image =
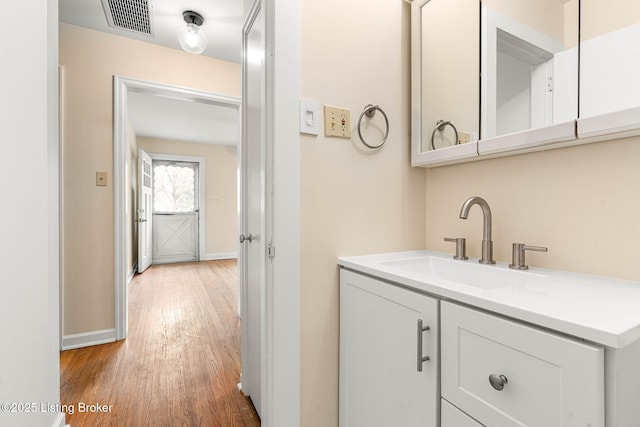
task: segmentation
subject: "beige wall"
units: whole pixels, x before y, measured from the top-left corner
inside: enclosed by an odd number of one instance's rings
[[[564,48],[567,49],[577,46],[578,42],[578,21],[579,17],[578,4],[578,0],[521,0],[517,1],[509,0],[484,0],[483,5],[489,7],[522,23],[527,26],[536,30],[564,43]]]
[[[205,223],[206,231],[205,252],[200,258],[237,252],[237,237],[238,233],[237,222],[238,217],[237,204],[237,147],[179,141],[163,140],[154,138],[138,137],[138,147],[149,153],[182,155],[203,157],[205,161]]]
[[[60,62],[65,71],[62,155],[64,186],[63,250],[64,260],[64,310],[63,335],[114,328],[113,187],[112,136],[113,98],[112,79],[114,74],[135,78],[176,85],[232,96],[240,96],[240,65],[179,51],[61,23],[60,28]],[[109,171],[108,187],[95,187],[95,171]]]
[[[543,33],[557,40],[564,40],[564,2],[561,0],[521,0],[517,1],[509,0],[484,0],[483,5],[495,10],[518,21],[527,26]]]
[[[640,2],[637,0],[611,0],[607,1],[597,0],[580,0],[581,18],[581,39],[586,40],[632,25],[640,24]]]
[[[301,5],[301,96],[318,100],[322,104],[329,104],[350,109],[353,126],[367,103],[379,104],[387,113],[391,128],[388,141],[380,151],[364,149],[355,131],[352,140],[320,136],[301,136],[301,425],[305,427],[338,426],[338,377],[339,285],[336,259],[340,256],[423,248],[425,227],[425,196],[424,169],[410,168],[409,111],[409,5],[401,1],[379,2],[374,7],[366,0],[343,1],[331,0],[321,2],[306,0]],[[383,120],[378,114],[374,120]]]
[[[635,245],[640,239],[640,200],[637,196],[640,171],[636,163],[640,155],[640,137],[425,170],[409,168],[408,71],[408,6],[395,1],[371,8],[365,1],[319,3],[308,1],[302,2],[301,31],[301,95],[326,103],[351,108],[354,123],[365,103],[379,103],[389,114],[392,129],[389,141],[382,151],[373,154],[360,149],[357,142],[325,137],[301,136],[302,197],[301,358],[301,426],[337,426],[338,388],[338,328],[339,290],[335,257],[424,247],[453,254],[453,248],[443,237],[466,237],[470,255],[479,257],[482,235],[482,214],[478,207],[473,207],[467,221],[458,218],[461,205],[469,196],[478,195],[487,199],[493,211],[495,259],[510,262],[512,242],[549,246],[549,253],[527,253],[527,263],[535,266],[639,280]],[[340,6],[345,18],[331,12]],[[424,241],[417,233],[425,230]]]
[[[579,5],[579,0],[567,0],[564,4],[564,45],[565,49],[572,48],[578,46],[579,40],[579,30],[578,32],[580,18]]]
[[[478,207],[472,207],[467,221],[458,218],[461,206],[468,197],[475,195],[485,198],[491,207],[493,215],[493,234],[495,259],[504,262],[511,261],[511,244],[516,242],[549,247],[548,253],[527,252],[527,264],[535,266],[629,279],[640,280],[640,273],[637,267],[637,243],[640,239],[640,198],[637,193],[640,180],[640,137],[613,141],[432,169],[427,172],[427,196],[426,237],[428,248],[453,253],[454,249],[451,244],[443,242],[443,237],[466,237],[468,251],[471,256],[479,257],[482,237],[482,213]]]

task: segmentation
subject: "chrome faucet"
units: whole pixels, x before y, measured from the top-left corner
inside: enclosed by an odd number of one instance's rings
[[[486,201],[482,198],[474,195],[465,201],[461,209],[459,217],[462,219],[467,219],[470,208],[476,204],[481,207],[483,214],[483,229],[482,252],[482,256],[479,262],[485,264],[495,264],[493,257],[493,244],[491,237],[492,220],[490,207]]]

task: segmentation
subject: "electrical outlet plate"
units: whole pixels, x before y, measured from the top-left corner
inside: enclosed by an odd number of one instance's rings
[[[350,111],[346,109],[325,105],[324,108],[325,136],[333,136],[347,138],[351,138],[351,128]]]
[[[458,131],[458,144],[462,144],[470,142],[473,140],[473,134],[468,132],[460,131]]]

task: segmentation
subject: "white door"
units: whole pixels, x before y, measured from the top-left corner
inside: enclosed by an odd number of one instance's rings
[[[199,260],[199,200],[198,163],[182,161],[164,160],[153,160],[152,166],[153,190],[153,216],[152,259],[154,264],[195,261]]]
[[[152,261],[152,161],[149,155],[142,149],[139,152],[138,177],[138,208],[137,210],[138,216],[137,220],[138,224],[138,272],[141,273],[151,265]]]
[[[239,255],[241,288],[243,292],[242,314],[243,334],[242,375],[242,388],[244,393],[250,397],[259,415],[262,413],[263,327],[261,320],[265,285],[266,268],[265,209],[265,105],[264,82],[265,77],[264,54],[264,13],[257,2],[258,7],[252,10],[244,29],[243,54],[243,117],[241,207],[242,222]]]

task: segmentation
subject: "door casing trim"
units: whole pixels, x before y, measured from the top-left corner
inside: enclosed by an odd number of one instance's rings
[[[124,340],[127,335],[127,280],[128,268],[126,264],[126,215],[125,211],[127,190],[126,186],[125,167],[128,143],[127,138],[127,100],[129,91],[140,93],[182,99],[187,101],[207,103],[236,109],[240,119],[241,109],[241,102],[240,98],[206,92],[178,86],[159,83],[116,75],[113,77],[114,99],[113,105],[114,111],[113,148],[114,246],[114,283],[115,333],[116,340]]]

